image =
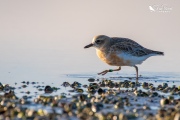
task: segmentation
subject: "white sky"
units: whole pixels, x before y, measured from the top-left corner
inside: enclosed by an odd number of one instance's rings
[[[64,73],[97,72],[107,69],[114,68],[105,64],[98,59],[93,48],[84,50],[84,46],[90,43],[94,35],[104,34],[113,37],[125,37],[133,39],[145,47],[151,49],[165,52],[165,56],[156,57],[152,57],[146,60],[143,64],[139,66],[140,71],[175,72],[180,72],[180,21],[180,0],[85,0],[16,0],[1,0],[0,4],[0,72],[3,73],[11,72],[21,76],[21,72],[26,76],[30,76],[35,74],[40,75],[56,75]],[[149,7],[154,5],[165,5],[173,9],[167,13],[154,12],[150,12]],[[123,66],[122,71],[131,71],[135,72],[133,68]]]

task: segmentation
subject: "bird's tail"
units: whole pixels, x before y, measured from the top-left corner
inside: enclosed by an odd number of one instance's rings
[[[157,51],[153,51],[152,53],[158,55],[164,55],[164,52]]]

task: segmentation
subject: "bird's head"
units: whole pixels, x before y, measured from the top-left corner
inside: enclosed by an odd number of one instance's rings
[[[97,49],[103,49],[107,44],[108,46],[109,40],[110,42],[110,37],[103,35],[97,35],[99,36],[95,36],[92,41],[92,43],[84,47],[84,48],[95,47]]]

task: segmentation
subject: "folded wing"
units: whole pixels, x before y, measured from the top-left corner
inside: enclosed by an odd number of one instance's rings
[[[155,51],[148,49],[142,46],[136,42],[130,39],[126,38],[118,38],[114,37],[113,39],[112,37],[112,41],[111,44],[112,42],[110,49],[111,52],[118,52],[120,51],[124,53],[131,54],[129,55],[140,57],[152,54],[153,55],[161,55],[165,54],[163,52]]]

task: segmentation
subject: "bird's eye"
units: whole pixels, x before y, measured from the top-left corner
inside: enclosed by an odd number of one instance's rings
[[[100,43],[102,41],[98,40],[97,39],[96,43]]]

